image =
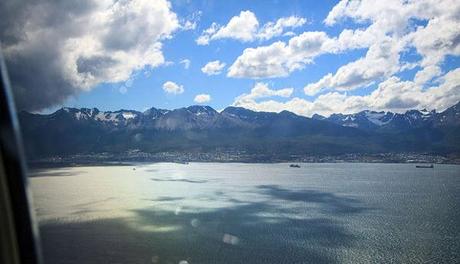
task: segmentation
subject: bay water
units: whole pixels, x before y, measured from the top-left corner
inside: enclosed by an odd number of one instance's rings
[[[301,168],[292,168],[285,164],[194,163],[186,164],[164,163],[142,163],[124,166],[96,166],[43,169],[31,171],[29,180],[32,188],[35,208],[40,227],[45,263],[191,263],[460,263],[460,165],[437,165],[432,169],[417,169],[414,164],[365,164],[361,163],[299,164]]]

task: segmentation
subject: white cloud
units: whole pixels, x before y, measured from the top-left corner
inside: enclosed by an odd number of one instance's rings
[[[398,28],[402,30],[408,18],[407,16],[410,15],[408,6],[412,4],[409,0],[406,4],[399,0],[376,1],[368,0],[353,1],[347,0],[342,0],[330,11],[326,19],[324,20],[325,24],[330,26],[335,24],[346,18],[350,18],[359,23],[372,22],[378,22],[382,28],[388,29],[389,28]]]
[[[184,65],[184,69],[189,69],[191,62],[189,59],[184,59],[179,62],[179,63]]]
[[[277,41],[268,45],[245,49],[228,69],[227,76],[238,78],[264,78],[285,77],[295,71],[303,69],[320,55],[328,53],[336,54],[356,49],[364,49],[364,56],[341,66],[334,72],[328,73],[318,80],[305,86],[305,93],[312,95],[323,92],[314,102],[295,97],[282,103],[266,97],[286,95],[288,90],[281,94],[265,85],[241,97],[239,101],[256,109],[292,109],[303,114],[353,111],[365,108],[402,110],[410,106],[438,107],[444,108],[458,99],[458,69],[445,73],[443,63],[448,55],[460,56],[460,1],[455,0],[381,1],[363,0],[355,1],[344,0],[339,2],[329,13],[324,21],[325,25],[335,25],[347,19],[354,21],[343,25],[354,27],[342,31],[336,35],[328,35],[324,32],[305,32],[297,36],[292,31],[306,23],[306,19],[294,16],[285,17],[261,25],[252,11],[243,11],[224,25],[213,24],[196,40],[201,46],[218,39],[235,39],[243,42],[268,40],[278,36],[294,36],[287,41]],[[10,9],[10,0],[0,1],[0,39],[12,80],[13,88],[20,108],[35,110],[61,103],[73,95],[102,83],[120,83],[128,80],[118,91],[125,92],[130,88],[129,81],[136,72],[151,73],[153,68],[172,63],[165,60],[162,51],[162,43],[180,29],[189,30],[196,28],[197,17],[178,19],[167,0],[99,1],[88,0],[74,4],[44,1],[25,3],[21,11]],[[345,92],[367,86],[376,83],[376,90],[366,95],[349,97]],[[219,74],[225,67],[224,63],[215,60],[201,69],[208,74]],[[420,67],[412,81],[402,81],[394,76],[399,72],[415,67]],[[177,94],[184,91],[183,86],[168,81],[164,86],[165,91]],[[401,54],[414,50],[422,58],[418,61],[403,61]],[[187,69],[190,65],[190,60],[185,59],[180,62]]]
[[[215,23],[212,23],[212,24],[208,29],[204,30],[202,34],[196,39],[196,43],[199,45],[208,45],[211,37],[218,29],[219,27],[219,25]]]
[[[437,109],[439,112],[447,108],[460,101],[460,68],[447,72],[444,76],[439,78],[440,86],[435,86],[425,90],[421,89],[424,93],[425,99],[423,106],[428,109]]]
[[[162,51],[162,40],[172,37],[172,33],[179,28],[177,16],[172,12],[170,3],[165,0],[152,1],[146,0],[120,1],[85,1],[76,3],[60,2],[51,2],[45,1],[25,3],[18,9],[9,8],[16,6],[3,1],[0,5],[0,16],[2,20],[0,31],[2,46],[12,79],[13,88],[20,109],[37,110],[61,103],[69,97],[83,90],[88,90],[101,83],[115,83],[127,80],[135,71],[156,67],[165,63]]]
[[[174,62],[172,61],[164,61],[162,65],[164,67],[168,67],[174,65]]]
[[[441,64],[447,55],[460,56],[460,15],[460,2],[451,0],[439,1],[430,0],[408,1],[391,0],[387,1],[372,1],[368,0],[354,1],[345,0],[338,3],[330,12],[324,22],[328,25],[333,25],[347,18],[364,26],[356,29],[345,29],[336,37],[332,37],[323,32],[307,32],[292,38],[287,42],[278,41],[271,45],[245,49],[229,68],[228,77],[261,79],[262,78],[287,77],[291,72],[302,69],[320,55],[327,53],[340,53],[355,49],[368,49],[365,56],[341,66],[335,73],[327,73],[319,81],[305,85],[305,94],[312,95],[324,90],[346,91],[360,88],[386,80],[397,73],[418,66],[422,67],[414,80],[419,86],[441,75]],[[401,54],[408,51],[412,46],[421,57],[421,61],[411,62],[401,61]],[[426,26],[417,26],[415,21],[427,21]]]
[[[286,88],[275,90],[269,88],[268,84],[259,82],[254,85],[249,94],[245,93],[241,95],[236,98],[233,104],[235,106],[239,106],[246,107],[246,109],[248,105],[255,105],[257,104],[256,100],[258,99],[277,96],[287,98],[291,96],[293,92],[294,88]]]
[[[182,29],[185,30],[192,30],[196,29],[197,23],[195,21],[191,21],[187,20],[182,26]]]
[[[262,46],[255,48],[246,48],[230,67],[228,77],[245,78],[265,78],[284,77],[288,76],[291,72],[302,69],[308,64],[312,63],[317,56],[327,53],[339,53],[351,49],[366,48],[375,45],[374,50],[379,49],[384,43],[389,41],[386,35],[374,34],[375,29],[371,28],[367,30],[358,29],[354,30],[345,29],[338,37],[330,37],[325,32],[315,31],[308,31],[291,38],[287,43],[279,41],[267,46]],[[377,40],[382,41],[379,45],[375,44]],[[370,55],[375,57],[375,53]]]
[[[370,109],[378,111],[389,111],[402,113],[410,109],[435,109],[438,111],[442,111],[460,101],[460,68],[449,72],[439,79],[439,85],[430,87],[426,89],[414,82],[410,81],[402,81],[396,77],[391,77],[378,85],[377,89],[367,95],[355,95],[351,96],[344,93],[334,92],[330,92],[320,95],[315,99],[311,101],[296,97],[284,102],[272,100],[259,101],[253,100],[242,100],[240,99],[248,94],[239,95],[232,104],[243,107],[257,111],[279,112],[285,110],[293,112],[300,115],[311,116],[316,113],[327,116],[333,113],[355,113],[364,110]]]
[[[386,36],[386,31],[382,31],[378,25],[372,25],[365,29],[356,29],[354,30],[346,29],[341,32],[338,37],[330,37],[324,32],[306,32],[290,39],[287,43],[281,42],[276,42],[271,45],[245,49],[242,54],[235,61],[229,69],[228,77],[249,78],[262,78],[285,77],[295,70],[303,69],[306,64],[312,63],[313,59],[318,56],[327,53],[339,53],[352,49],[365,48],[369,48],[367,58],[363,58],[355,63],[351,63],[348,67],[344,68],[343,72],[348,71],[347,68],[353,67],[353,73],[358,74],[358,67],[363,64],[367,65],[377,61],[382,61],[387,59],[392,60],[385,63],[386,66],[399,59],[398,53],[403,49],[406,39],[392,39]],[[357,77],[366,80],[373,79],[368,71],[365,76]],[[386,52],[393,52],[390,57]],[[371,75],[377,76],[377,71]],[[322,84],[327,80],[321,80]]]
[[[210,37],[211,40],[218,39],[226,38],[230,38],[239,40],[244,41],[252,41],[259,25],[259,23],[254,13],[250,11],[242,11],[239,16],[235,16],[231,18],[227,25],[218,29],[217,32]]]
[[[296,35],[294,32],[290,31],[286,32],[282,35],[284,36],[291,37]]]
[[[247,42],[257,40],[267,40],[277,36],[282,36],[286,28],[294,28],[302,26],[306,23],[306,19],[294,16],[286,17],[278,19],[276,22],[269,22],[259,28],[259,22],[253,12],[249,11],[241,11],[239,15],[231,18],[227,25],[223,26],[219,25],[216,23],[212,23],[210,27],[202,32],[202,34],[196,39],[197,45],[208,45],[211,40],[224,39],[224,38],[235,39],[243,42]]]
[[[176,94],[182,94],[184,91],[183,85],[179,85],[171,81],[168,81],[164,83],[162,87],[165,92],[167,93]]]
[[[347,17],[352,19],[359,23],[366,22],[371,22],[370,26],[364,30],[357,30],[353,32],[345,30],[341,33],[339,39],[343,38],[342,49],[347,49],[347,43],[367,43],[370,47],[365,57],[343,66],[333,75],[329,73],[317,82],[305,86],[305,94],[312,95],[326,88],[332,88],[336,90],[348,90],[363,87],[374,81],[383,80],[398,72],[406,69],[415,63],[400,62],[399,54],[409,47],[415,47],[417,52],[422,56],[421,62],[414,64],[422,66],[422,70],[417,73],[414,80],[417,84],[421,85],[442,74],[440,64],[447,55],[460,55],[460,25],[458,13],[460,9],[460,3],[456,1],[410,1],[406,2],[396,1],[349,1],[345,0],[338,3],[330,12],[324,23],[332,25]],[[414,27],[411,21],[412,18],[429,21],[426,26]],[[387,49],[388,53],[373,54],[376,48],[382,50],[384,42],[391,43],[391,48]]]
[[[276,42],[271,45],[245,49],[241,55],[234,62],[229,69],[228,77],[247,78],[263,78],[286,77],[293,71],[303,69],[307,64],[312,63],[317,56],[328,53],[339,53],[353,49],[357,49],[368,48],[374,46],[373,50],[388,48],[386,43],[391,42],[393,46],[391,48],[392,52],[400,52],[403,48],[403,44],[407,42],[406,38],[399,40],[387,37],[388,29],[383,30],[383,25],[375,23],[364,29],[360,28],[352,30],[348,29],[343,30],[337,37],[328,36],[325,32],[313,31],[308,31],[292,38],[287,42]],[[368,59],[355,64],[367,64],[372,57],[376,58],[375,54],[369,54]],[[363,79],[371,79],[368,77],[363,77]]]
[[[335,5],[331,11],[329,12],[327,17],[324,21],[325,24],[329,26],[331,26],[335,24],[340,17],[344,16],[347,10],[347,5],[351,4],[350,2],[346,1],[340,1],[339,3]]]
[[[211,100],[211,96],[208,94],[199,94],[195,96],[194,101],[194,102],[198,103],[202,104],[200,103],[205,103],[210,101]]]
[[[440,67],[436,65],[430,65],[417,72],[414,78],[415,83],[422,85],[431,80],[435,77],[440,76],[442,72]]]
[[[267,40],[277,36],[280,36],[284,34],[293,34],[293,32],[288,32],[284,33],[285,28],[296,28],[302,26],[306,23],[306,19],[294,16],[289,16],[291,17],[284,17],[279,19],[275,22],[269,22],[264,25],[259,31],[256,36],[258,39]]]
[[[194,12],[185,18],[181,23],[181,29],[185,31],[190,30],[195,30],[199,21],[201,17],[202,13],[201,11],[198,11]]]
[[[255,84],[255,85],[251,90],[250,94],[244,94],[244,98],[249,99],[254,99],[267,97],[276,96],[285,97],[289,97],[291,96],[293,92],[293,88],[285,88],[277,90],[273,90],[268,87],[268,84],[259,82]]]
[[[263,78],[284,77],[289,75],[292,71],[301,69],[307,64],[311,63],[314,57],[332,49],[337,49],[333,44],[334,40],[328,37],[326,33],[322,32],[306,32],[298,36],[291,38],[287,44],[283,42],[279,41],[267,46],[263,46],[255,48],[248,48],[244,50],[242,55],[240,55],[230,67],[228,73],[228,77],[243,78],[255,78],[253,79]]]
[[[340,91],[351,90],[358,88],[367,86],[380,79],[388,78],[393,74],[399,71],[400,67],[399,62],[399,52],[401,48],[398,44],[391,41],[382,41],[382,42],[374,44],[370,47],[365,57],[364,57],[340,67],[334,75],[330,73],[326,75],[317,82],[308,85],[303,89],[307,95],[313,95],[324,89],[332,89]]]
[[[444,16],[432,18],[425,27],[419,27],[417,31],[412,34],[413,38],[412,45],[416,48],[418,53],[423,57],[421,64],[422,66],[427,67],[440,64],[447,55],[451,55],[460,56],[460,16],[454,17],[447,15],[451,12],[447,12]],[[460,4],[457,0],[456,8],[455,5],[448,9],[453,9],[460,13]]]
[[[217,60],[209,62],[208,62],[205,66],[201,68],[201,71],[206,74],[209,75],[217,75],[221,73],[226,64]]]

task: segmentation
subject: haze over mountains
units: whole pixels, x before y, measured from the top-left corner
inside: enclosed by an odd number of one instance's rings
[[[104,112],[95,108],[91,109],[62,108],[54,113],[46,115],[21,112],[19,116],[25,142],[26,151],[29,158],[39,158],[57,155],[66,155],[103,152],[118,153],[135,150],[151,153],[168,151],[187,152],[242,151],[249,153],[283,156],[296,155],[332,155],[350,153],[416,152],[420,153],[455,154],[460,153],[460,102],[440,113],[414,110],[410,110],[403,114],[384,112],[364,111],[353,114],[334,114],[328,117],[314,115],[311,119],[286,111],[278,113],[264,112],[256,112],[243,108],[229,107],[219,112],[208,106],[193,106],[171,110],[151,108],[143,112],[131,110],[108,111]]]

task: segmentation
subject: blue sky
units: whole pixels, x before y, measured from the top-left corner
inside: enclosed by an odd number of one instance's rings
[[[289,5],[282,1],[172,1],[172,9],[181,17],[193,16],[198,10],[202,12],[195,30],[177,32],[173,38],[164,42],[163,52],[166,60],[175,64],[153,69],[147,78],[143,72],[137,74],[132,85],[125,94],[119,93],[119,86],[124,84],[102,84],[90,91],[79,94],[76,98],[68,101],[62,105],[77,107],[95,107],[107,110],[130,109],[142,110],[152,106],[160,108],[172,109],[197,104],[193,101],[196,94],[206,93],[211,95],[212,99],[208,104],[216,109],[222,109],[232,104],[235,97],[250,90],[255,85],[256,80],[228,78],[223,74],[215,76],[209,76],[200,71],[207,62],[214,60],[219,60],[229,65],[238,57],[245,48],[271,43],[277,40],[287,40],[291,37],[281,37],[269,40],[244,43],[231,39],[225,39],[213,42],[206,46],[198,46],[195,41],[203,30],[207,28],[214,22],[225,24],[234,16],[238,15],[242,10],[249,10],[253,12],[261,23],[278,20],[276,19],[293,15],[306,18],[307,24],[295,30],[297,32],[321,30],[335,34],[338,30],[334,27],[326,27],[322,21],[337,1],[290,1]],[[323,74],[335,70],[344,63],[355,59],[362,55],[363,51],[356,51],[349,54],[342,54],[338,56],[324,56],[318,59],[315,65],[309,65],[304,72],[297,72],[286,78],[274,78],[262,80],[271,84],[276,88],[291,87],[295,88],[294,94],[304,97],[302,89],[305,84],[321,78]],[[185,89],[184,94],[174,95],[165,93],[162,88],[163,83],[170,80],[183,85]],[[189,59],[191,63],[189,69],[184,69],[183,65],[178,63],[184,59]]]
[[[328,115],[333,112],[352,112],[368,109],[400,112],[412,108],[425,108],[442,110],[459,100],[459,53],[458,34],[447,28],[460,30],[458,18],[454,13],[456,1],[445,0],[438,4],[430,0],[402,2],[396,0],[378,4],[363,0],[351,4],[346,1],[213,1],[159,1],[154,3],[143,0],[136,0],[125,6],[119,2],[116,10],[111,4],[99,5],[96,11],[75,15],[83,17],[90,16],[107,17],[106,9],[112,8],[110,14],[119,14],[108,22],[92,25],[102,33],[92,33],[90,27],[77,36],[62,36],[59,23],[44,26],[56,40],[58,55],[66,67],[57,73],[63,75],[66,92],[59,96],[60,90],[50,86],[49,99],[30,109],[49,113],[62,106],[97,108],[104,110],[133,109],[142,111],[150,107],[172,109],[202,103],[219,110],[231,105],[240,106],[259,111],[276,111],[287,110],[307,116],[317,113]],[[126,58],[140,61],[150,54],[154,43],[162,46],[154,51],[163,56],[163,61],[152,59],[144,63],[131,62],[126,64],[113,54],[119,52]],[[265,38],[260,36],[263,29],[272,27],[279,21],[288,18],[297,22],[295,26],[281,26],[280,31]],[[212,75],[201,70],[208,62],[217,61],[226,65]],[[197,41],[214,24],[214,31],[208,34],[209,41],[204,44]],[[28,39],[31,52],[21,54],[31,54],[41,51],[33,45],[34,39]],[[18,89],[26,89],[18,97],[29,92],[28,87],[19,80]],[[245,31],[255,19],[258,24],[248,35]],[[7,61],[21,60],[13,53],[9,58],[7,45]],[[14,87],[16,75],[21,76],[27,73],[16,73],[13,66],[12,82]],[[24,20],[24,31],[35,37],[33,29],[28,29]],[[110,22],[124,16],[129,17],[119,24]],[[168,81],[172,86],[176,92],[162,88]],[[112,32],[110,38],[112,42],[107,42],[107,31]],[[196,95],[206,95],[206,99],[198,100]],[[191,64],[186,68],[182,60],[188,60]],[[151,14],[151,18],[143,20],[144,14]],[[115,49],[113,43],[125,43]],[[67,27],[76,28],[76,24],[68,23]],[[139,42],[130,45],[129,38]],[[75,46],[70,45],[75,39],[79,40]],[[232,19],[237,24],[230,26]],[[437,48],[440,42],[444,48]],[[434,40],[428,41],[426,35]]]

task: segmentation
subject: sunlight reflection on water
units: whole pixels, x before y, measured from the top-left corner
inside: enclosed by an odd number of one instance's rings
[[[114,259],[122,263],[138,263],[146,260],[156,263],[282,263],[304,262],[327,263],[408,262],[417,263],[427,261],[454,263],[459,261],[460,243],[460,166],[439,165],[433,170],[417,170],[410,164],[303,164],[301,169],[290,169],[287,164],[234,164],[200,163],[181,164],[159,163],[130,166],[105,166],[63,168],[35,171],[30,179],[44,241],[45,258],[53,263],[94,263]],[[73,248],[78,245],[80,255],[75,255]]]

